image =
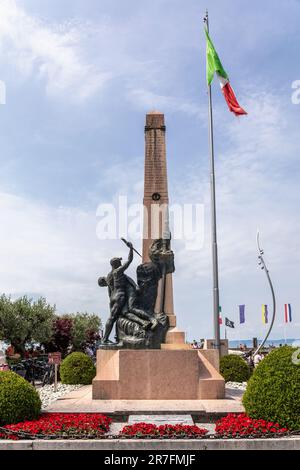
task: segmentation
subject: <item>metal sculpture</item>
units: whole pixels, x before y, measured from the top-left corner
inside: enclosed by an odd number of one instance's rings
[[[253,355],[254,356],[262,349],[268,338],[270,334],[274,324],[276,313],[276,300],[273,285],[270,276],[269,271],[267,268],[265,261],[263,257],[265,251],[261,248],[259,238],[259,230],[257,233],[257,246],[258,252],[259,266],[260,264],[262,270],[264,270],[267,277],[268,283],[271,291],[273,307],[273,312],[271,321],[270,326],[266,335],[264,339],[254,352]]]

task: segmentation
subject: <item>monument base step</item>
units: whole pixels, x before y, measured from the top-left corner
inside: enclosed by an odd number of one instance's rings
[[[108,400],[186,400],[209,399],[223,399],[225,395],[225,383],[223,378],[212,364],[199,350],[170,350],[166,349],[158,350],[101,350],[97,350],[97,374],[93,381],[93,399]]]
[[[185,343],[176,343],[170,344],[162,343],[161,345],[161,349],[164,350],[191,350],[191,346],[189,344]]]
[[[175,327],[168,329],[165,340],[166,345],[167,344],[180,344],[178,343],[184,344],[186,343],[185,334],[185,332]]]

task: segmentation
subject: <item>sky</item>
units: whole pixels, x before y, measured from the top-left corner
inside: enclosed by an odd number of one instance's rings
[[[212,302],[212,267],[210,241],[210,208],[207,97],[205,74],[205,42],[202,19],[208,3],[201,0],[154,0],[150,2],[129,0],[0,0],[0,79],[6,89],[6,103],[0,106],[0,291],[16,297],[26,294],[33,298],[44,295],[49,302],[56,305],[58,313],[84,311],[98,313],[104,321],[108,315],[107,291],[98,287],[96,278],[109,272],[109,259],[113,256],[126,256],[126,247],[118,240],[100,240],[97,236],[98,204],[117,202],[118,195],[126,195],[130,203],[141,203],[143,194],[144,133],[145,113],[156,108],[165,114],[167,130],[167,150],[170,203],[204,204],[204,244],[196,250],[188,250],[184,241],[174,240],[176,271],[174,275],[174,304],[179,328],[186,331],[189,340],[213,337]],[[267,329],[261,320],[261,304],[272,304],[266,277],[257,265],[256,234],[258,228],[275,290],[278,312],[271,338],[283,338],[283,305],[291,302],[294,321],[285,328],[287,337],[300,339],[299,263],[300,259],[299,184],[299,126],[300,106],[292,102],[293,82],[299,79],[300,1],[291,0],[263,1],[241,2],[237,0],[209,0],[210,33],[240,103],[249,112],[246,117],[237,118],[228,111],[217,82],[212,85],[215,143],[220,295],[223,315],[236,322],[236,328],[227,332],[230,339],[243,339],[263,336]],[[246,324],[238,325],[238,304],[246,304]],[[138,259],[128,272],[134,277]]]

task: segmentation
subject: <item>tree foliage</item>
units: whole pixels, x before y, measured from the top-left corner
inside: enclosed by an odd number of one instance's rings
[[[67,314],[59,316],[55,314],[55,307],[48,304],[45,298],[40,298],[34,301],[26,296],[13,300],[9,296],[3,295],[0,298],[0,339],[12,344],[17,352],[23,355],[27,346],[33,343],[38,343],[45,346],[47,352],[60,351],[64,355],[72,351],[80,351],[84,352],[88,346],[94,346],[99,338],[99,331],[101,327],[101,321],[98,315],[94,314],[83,313]]]
[[[82,313],[78,312],[75,314],[66,314],[55,319],[53,326],[53,334],[51,340],[47,346],[47,351],[60,351],[64,356],[71,351],[85,352],[87,347],[93,347],[100,337],[99,332],[101,325],[101,319],[95,314]]]
[[[236,355],[224,355],[220,360],[220,373],[224,378],[226,383],[230,381],[237,382],[243,382],[248,380],[250,376],[250,371],[249,367],[245,361],[240,357]]]
[[[101,322],[100,318],[96,314],[80,313],[79,312],[69,317],[73,320],[72,337],[72,343],[74,351],[84,351],[89,346],[93,346],[98,339],[100,338],[99,331],[101,327]]]
[[[53,322],[53,332],[50,341],[45,345],[47,352],[52,352],[57,351],[61,352],[65,356],[69,352],[72,347],[72,342],[73,336],[72,331],[73,327],[73,323],[72,319],[66,316],[56,317]]]
[[[44,297],[34,301],[26,296],[21,297],[16,300],[12,300],[10,296],[2,295],[0,298],[0,339],[9,342],[15,347],[16,352],[23,353],[25,349],[26,344],[34,342],[41,343],[49,342],[53,331],[53,323],[55,316],[55,306],[49,305]]]

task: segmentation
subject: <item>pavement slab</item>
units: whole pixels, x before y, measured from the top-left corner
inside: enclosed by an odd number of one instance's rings
[[[52,403],[45,411],[48,412],[81,412],[102,413],[112,415],[132,415],[137,414],[141,415],[156,414],[171,414],[175,415],[182,414],[184,415],[241,413],[244,409],[241,400],[241,394],[234,393],[233,397],[229,393],[225,399],[217,400],[92,400],[92,385],[84,386],[79,389],[68,394]]]
[[[165,414],[163,415],[130,415],[128,419],[128,424],[134,424],[142,422],[157,425],[157,426],[166,424],[177,425],[177,424],[192,425],[194,424],[194,422],[191,415],[183,415],[185,414],[177,415],[169,415]]]

